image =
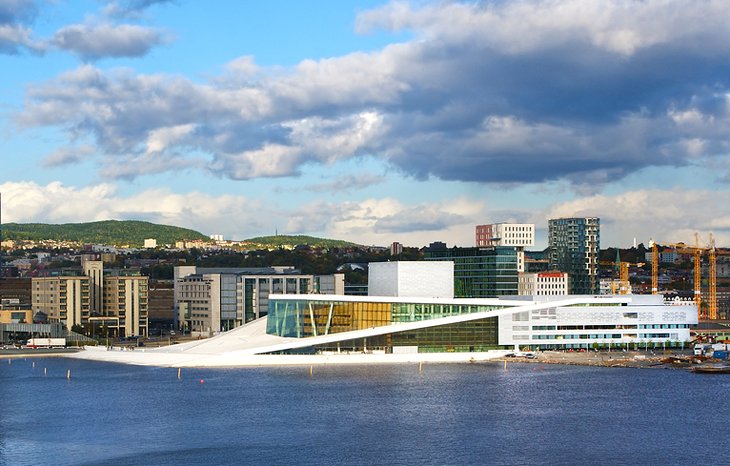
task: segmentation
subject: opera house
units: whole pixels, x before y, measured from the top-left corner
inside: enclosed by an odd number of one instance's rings
[[[453,298],[453,282],[443,278],[449,276],[449,262],[434,263],[387,263],[371,272],[371,288],[388,295],[372,296],[269,294],[269,314],[242,326],[207,339],[162,348],[125,351],[91,347],[73,357],[137,364],[176,367],[225,367],[266,365],[387,363],[429,361],[476,361],[492,359],[519,349],[548,349],[670,345],[679,345],[689,341],[689,327],[697,324],[697,309],[692,301],[665,301],[662,295],[597,295],[519,296],[477,299]]]

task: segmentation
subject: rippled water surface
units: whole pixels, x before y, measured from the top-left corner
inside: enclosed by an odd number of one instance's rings
[[[179,381],[176,369],[150,368],[51,358],[0,360],[0,464],[211,464],[411,464],[711,464],[728,457],[725,422],[729,418],[730,375],[698,375],[679,370],[647,370],[527,364],[512,364],[506,369],[500,364],[425,364],[420,372],[418,365],[327,367],[307,367],[227,369],[183,369]]]

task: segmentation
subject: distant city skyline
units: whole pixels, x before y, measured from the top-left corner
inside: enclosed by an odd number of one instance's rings
[[[274,234],[301,234],[386,246],[395,241],[420,248],[436,240],[459,246],[474,246],[474,225],[503,222],[535,224],[535,250],[547,246],[548,219],[563,217],[600,217],[602,246],[630,247],[636,243],[692,241],[696,230],[704,243],[712,232],[719,246],[730,246],[730,145],[730,12],[725,1],[528,0],[471,2],[428,1],[200,2],[161,0],[72,0],[62,3],[37,0],[0,0],[0,125],[2,129],[0,190],[3,194],[2,222],[72,223],[111,219],[132,219],[185,227],[235,240]]]

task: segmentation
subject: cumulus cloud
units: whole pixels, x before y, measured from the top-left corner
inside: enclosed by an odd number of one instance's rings
[[[51,41],[53,45],[61,49],[73,52],[85,60],[95,60],[108,57],[139,57],[147,54],[151,48],[162,43],[164,39],[160,32],[149,28],[135,25],[113,25],[109,24],[91,25],[76,24],[63,27],[55,33]]]
[[[103,183],[86,187],[72,187],[56,181],[43,186],[33,182],[7,182],[0,184],[0,190],[3,194],[3,221],[10,222],[74,223],[112,219],[142,219],[153,222],[192,228],[206,234],[223,234],[226,238],[239,239],[267,234],[279,226],[279,232],[293,234],[302,233],[349,240],[366,244],[385,244],[406,238],[414,245],[424,245],[433,240],[434,234],[443,234],[453,240],[454,232],[467,240],[473,236],[470,218],[482,212],[483,204],[467,199],[455,199],[439,204],[408,205],[394,199],[369,199],[361,201],[319,202],[289,209],[272,209],[270,204],[256,199],[233,195],[212,195],[193,191],[185,194],[174,193],[167,189],[149,189],[127,196],[119,194],[114,184]],[[447,219],[453,224],[434,224],[428,217]]]
[[[718,239],[717,244],[730,244],[730,206],[717,200],[728,198],[730,191],[686,190],[677,188],[665,190],[637,190],[615,195],[603,195],[599,194],[554,205],[541,215],[542,223],[546,223],[547,219],[565,217],[600,217],[602,242],[604,246],[608,245],[628,247],[632,244],[633,238],[647,246],[650,238],[661,243],[692,242],[695,232],[700,232],[704,242],[708,241],[710,232]]]
[[[27,126],[65,127],[71,138],[92,137],[100,150],[104,172],[113,171],[113,164],[150,151],[150,138],[175,128],[196,128],[158,146],[157,154],[171,158],[192,149],[204,159],[198,166],[220,176],[236,179],[296,176],[306,164],[328,165],[363,156],[378,157],[412,177],[502,184],[566,179],[583,192],[595,192],[603,185],[646,167],[691,165],[726,159],[730,145],[730,28],[730,12],[724,0],[649,2],[637,0],[519,0],[476,3],[444,2],[415,6],[397,2],[359,15],[356,30],[366,32],[380,28],[411,31],[415,39],[367,53],[360,52],[316,61],[305,60],[289,70],[260,68],[250,56],[226,63],[222,75],[201,84],[182,77],[101,70],[87,65],[29,89],[20,121]],[[135,36],[137,40],[113,40],[120,51],[100,40],[69,48],[87,57],[142,53],[161,39],[154,31],[140,30],[128,35],[119,26],[110,36]],[[175,168],[160,164],[147,167],[148,173]]]
[[[428,203],[409,205],[392,198],[371,198],[360,201],[327,202],[321,201],[300,206],[296,212],[291,212],[284,231],[293,232],[321,231],[333,238],[347,238],[363,244],[389,244],[394,241],[402,241],[411,246],[424,246],[436,240],[446,240],[462,245],[473,245],[475,219],[485,218],[484,202],[464,198],[450,199],[440,203]]]
[[[236,195],[212,195],[195,191],[181,194],[165,189],[148,189],[129,195],[120,195],[115,184],[103,183],[82,187],[69,186],[57,181],[44,185],[32,182],[4,182],[0,186],[3,197],[3,221],[10,222],[74,223],[110,219],[144,219],[152,222],[192,228],[206,234],[222,234],[229,239],[243,239],[273,232],[275,228],[286,234],[305,234],[344,239],[364,244],[387,245],[396,240],[410,246],[424,246],[434,241],[443,241],[450,245],[469,246],[474,244],[474,225],[493,219],[535,223],[538,230],[547,228],[547,219],[577,216],[596,216],[601,218],[601,240],[603,246],[629,247],[635,238],[646,245],[651,237],[660,242],[692,242],[695,232],[700,232],[702,241],[707,242],[712,232],[720,246],[730,244],[730,206],[716,201],[730,196],[730,190],[720,191],[670,189],[637,190],[615,195],[597,195],[553,205],[540,212],[504,212],[480,199],[465,197],[447,199],[438,203],[407,203],[391,198],[319,201],[291,207],[276,207],[259,199]]]
[[[135,220],[144,219],[152,222],[191,228],[206,234],[221,233],[238,237],[252,231],[258,233],[265,227],[257,222],[257,211],[264,219],[263,212],[258,212],[259,204],[241,196],[222,195],[218,196],[197,192],[178,194],[165,189],[150,189],[128,196],[119,195],[115,184],[105,183],[84,187],[72,187],[56,181],[43,186],[33,182],[7,182],[0,185],[3,196],[3,221],[10,222],[76,223],[111,219],[124,220]],[[247,219],[244,223],[236,219]],[[148,201],[155,198],[155,202]]]
[[[328,182],[316,184],[307,187],[305,190],[312,192],[350,192],[354,190],[358,190],[382,183],[384,180],[384,176],[372,174],[373,173],[361,173],[357,175],[351,175],[340,177]]]
[[[37,15],[37,7],[35,1],[31,0],[0,0],[0,54],[17,54],[23,51],[28,51],[36,53],[42,52],[44,48],[43,44],[32,37],[32,31],[27,25],[34,20]]]
[[[54,167],[67,165],[77,163],[84,160],[95,152],[95,147],[90,145],[80,145],[82,146],[70,147],[63,147],[56,150],[44,158],[43,163],[44,167]]]

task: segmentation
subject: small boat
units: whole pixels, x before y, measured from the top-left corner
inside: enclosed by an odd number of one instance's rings
[[[721,373],[725,373],[730,374],[730,365],[710,365],[706,366],[697,366],[692,369],[693,372],[700,373],[716,374]]]

